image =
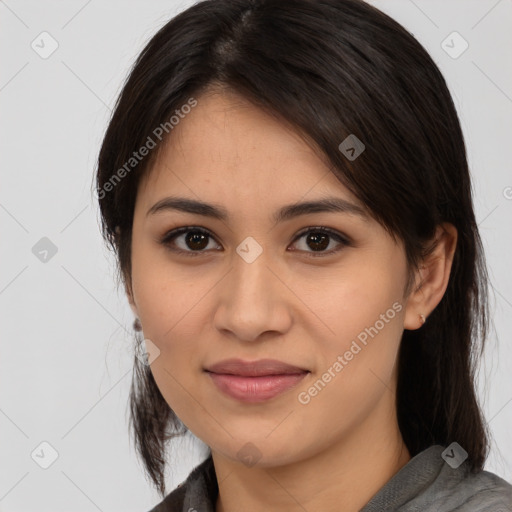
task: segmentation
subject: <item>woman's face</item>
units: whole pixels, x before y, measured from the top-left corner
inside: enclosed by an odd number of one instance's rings
[[[224,93],[199,97],[197,105],[175,126],[152,171],[139,187],[134,216],[132,247],[132,307],[142,322],[144,337],[159,349],[150,367],[163,397],[189,430],[224,457],[266,467],[303,459],[368,432],[385,435],[385,424],[394,418],[395,360],[404,326],[406,271],[405,252],[375,220],[365,215],[361,203],[338,181],[328,167],[296,133],[241,98]],[[215,377],[204,369],[231,357],[247,361],[274,359],[306,371],[291,377]],[[170,197],[209,204],[226,214],[223,220],[209,214],[214,209],[202,207],[202,214],[175,209],[160,202]],[[317,207],[307,212],[298,205],[328,199],[341,203],[338,210]],[[189,230],[166,239],[166,233],[184,226]],[[275,219],[284,208],[289,213]]]

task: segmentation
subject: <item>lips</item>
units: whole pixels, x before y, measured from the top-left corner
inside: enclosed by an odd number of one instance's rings
[[[309,372],[308,370],[279,361],[267,359],[252,362],[248,362],[237,359],[231,359],[222,361],[210,366],[205,370],[217,388],[224,394],[239,401],[253,403],[266,401],[290,389],[298,384]]]

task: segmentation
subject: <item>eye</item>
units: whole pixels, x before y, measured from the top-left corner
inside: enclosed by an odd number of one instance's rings
[[[330,255],[340,251],[343,247],[351,245],[348,238],[331,229],[323,227],[310,227],[298,234],[294,241],[305,239],[298,245],[301,246],[298,250],[306,252],[310,256],[314,257]],[[333,244],[336,248],[332,248]],[[332,249],[326,251],[330,247]]]
[[[172,230],[165,234],[160,243],[174,252],[193,256],[197,256],[209,250],[221,250],[220,246],[214,242],[215,240],[212,234],[208,231],[202,228],[191,226],[186,226]],[[313,257],[325,256],[333,254],[341,250],[343,247],[351,245],[348,238],[329,228],[323,227],[309,227],[297,235],[293,242],[301,241],[298,249],[292,249],[292,251],[297,251],[308,253],[307,255]]]
[[[165,234],[161,242],[164,245],[175,252],[180,253],[185,253],[191,256],[196,256],[202,253],[207,249],[216,249],[209,244],[215,239],[213,237],[208,231],[201,228],[188,226],[190,227],[182,227],[171,231]]]

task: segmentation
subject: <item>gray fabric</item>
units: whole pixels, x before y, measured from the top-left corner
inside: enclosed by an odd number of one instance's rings
[[[471,475],[465,462],[455,469],[447,464],[441,456],[444,447],[437,445],[429,448],[414,457],[377,492],[360,512],[512,512],[512,485],[493,473],[484,471]],[[185,482],[172,492],[150,512],[215,512],[218,489],[211,455],[192,471]]]
[[[484,471],[474,474],[469,473],[466,462],[455,469],[449,466],[440,455],[445,449],[441,446],[437,445],[429,448],[411,459],[370,501],[360,512],[389,512],[393,511],[416,512],[512,512],[512,486],[504,480],[492,473]]]

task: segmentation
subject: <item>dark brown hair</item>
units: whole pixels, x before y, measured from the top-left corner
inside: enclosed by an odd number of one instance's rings
[[[444,297],[421,329],[403,333],[398,362],[397,413],[401,434],[412,456],[432,445],[457,442],[469,453],[468,464],[473,471],[481,470],[488,451],[487,433],[475,392],[474,371],[486,336],[488,319],[486,267],[472,204],[472,193],[464,140],[457,113],[443,76],[421,44],[397,22],[361,0],[206,0],[193,5],[163,26],[149,42],[136,61],[118,99],[99,154],[96,187],[100,206],[103,234],[118,258],[120,276],[130,291],[132,221],[138,185],[142,176],[151,169],[157,149],[128,169],[125,163],[177,109],[213,86],[233,90],[266,111],[291,124],[313,146],[320,149],[338,179],[364,203],[378,223],[404,242],[409,269],[416,269],[438,224],[448,221],[458,229],[458,239],[449,283]],[[131,430],[149,477],[164,496],[164,475],[167,440],[187,431],[162,397],[149,368],[136,359],[130,399]],[[351,163],[337,147],[351,133],[365,144],[366,150]]]

